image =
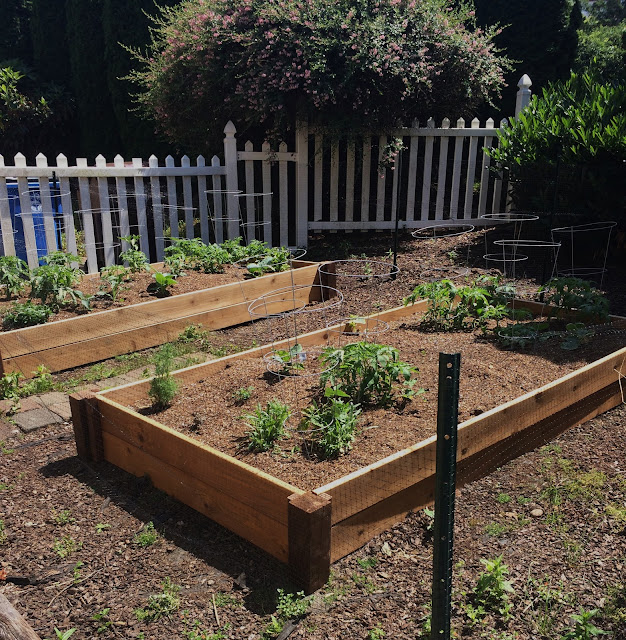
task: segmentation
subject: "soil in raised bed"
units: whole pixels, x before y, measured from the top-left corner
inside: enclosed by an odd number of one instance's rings
[[[316,375],[280,378],[268,372],[266,363],[261,359],[235,360],[218,374],[210,373],[201,381],[184,383],[184,373],[179,379],[181,386],[170,408],[155,414],[147,397],[132,407],[163,423],[303,489],[313,489],[432,436],[436,430],[438,352],[460,352],[462,360],[459,417],[461,422],[550,382],[624,346],[624,334],[619,332],[600,335],[574,352],[561,350],[556,340],[533,344],[531,349],[521,352],[504,350],[480,333],[429,333],[418,330],[417,315],[392,323],[388,332],[380,336],[378,342],[398,347],[401,359],[417,367],[419,371],[417,387],[425,388],[424,393],[405,404],[399,402],[389,407],[363,407],[358,435],[350,452],[334,460],[320,460],[313,453],[308,441],[297,429],[302,410],[319,396],[319,379]],[[263,407],[274,398],[289,405],[292,412],[287,436],[270,452],[254,453],[248,452],[245,434],[249,429],[242,415],[252,412],[258,403]],[[235,402],[233,392],[244,387],[253,387],[252,397],[244,403]]]

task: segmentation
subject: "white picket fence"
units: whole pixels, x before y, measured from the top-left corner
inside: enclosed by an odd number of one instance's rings
[[[3,253],[9,255],[24,254],[31,268],[37,265],[41,253],[58,248],[86,253],[88,272],[96,272],[101,266],[113,264],[127,245],[121,238],[130,234],[140,235],[140,248],[154,261],[161,261],[169,239],[178,237],[180,228],[188,239],[197,236],[207,242],[240,235],[246,226],[269,244],[306,247],[309,232],[375,230],[394,228],[409,229],[439,224],[480,223],[482,214],[504,210],[504,186],[489,172],[489,157],[483,149],[491,147],[498,136],[493,120],[489,119],[482,128],[476,118],[468,128],[461,118],[453,128],[446,118],[438,129],[431,118],[425,127],[400,128],[392,134],[403,139],[404,149],[391,167],[378,170],[387,136],[364,136],[356,140],[325,142],[322,136],[298,124],[293,152],[283,142],[276,152],[266,142],[258,149],[248,140],[239,151],[235,125],[229,121],[224,130],[223,165],[216,155],[211,159],[182,157],[178,166],[171,155],[161,164],[154,155],[146,162],[136,157],[128,164],[119,154],[110,165],[103,156],[97,156],[94,167],[79,157],[71,167],[66,157],[60,154],[52,166],[44,155],[38,155],[35,166],[27,166],[23,154],[16,154],[13,165],[6,166],[0,155],[0,227]],[[528,101],[530,81],[525,75],[519,85],[517,113]],[[240,197],[214,195],[210,192],[239,192],[256,196]],[[210,222],[225,220],[224,226]]]

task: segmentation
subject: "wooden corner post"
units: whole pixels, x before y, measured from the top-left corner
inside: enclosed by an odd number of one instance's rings
[[[323,494],[317,495],[311,491],[301,495],[293,494],[288,498],[288,548],[289,566],[295,581],[302,586],[306,594],[310,594],[327,583],[330,573],[331,529],[331,499],[329,495]]]
[[[98,408],[98,401],[95,393],[86,391],[72,394],[69,397],[78,456],[88,461],[98,462],[104,460],[101,422],[101,415]]]

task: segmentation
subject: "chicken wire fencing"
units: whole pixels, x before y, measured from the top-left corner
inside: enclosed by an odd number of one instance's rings
[[[333,562],[359,548],[406,515],[432,505],[435,476],[435,427],[433,362],[439,351],[460,345],[469,373],[461,373],[461,408],[458,435],[458,486],[483,477],[527,451],[534,451],[571,426],[623,400],[625,361],[623,323],[586,326],[578,338],[584,354],[568,361],[567,352],[537,332],[505,346],[490,344],[492,369],[475,365],[487,341],[479,336],[471,348],[461,339],[466,333],[438,333],[419,329],[425,306],[390,312],[377,304],[397,269],[388,263],[369,259],[341,261],[320,267],[307,283],[298,282],[300,254],[289,254],[271,275],[272,283],[265,290],[257,279],[248,277],[250,260],[262,261],[252,255],[232,266],[233,286],[219,309],[201,311],[198,295],[172,311],[163,304],[179,296],[154,299],[145,306],[126,306],[122,318],[107,322],[107,315],[83,315],[81,329],[63,320],[45,334],[35,327],[11,341],[10,331],[0,342],[5,375],[21,373],[26,383],[43,390],[50,380],[40,364],[57,370],[63,351],[60,340],[70,331],[76,343],[72,350],[92,350],[93,362],[106,359],[115,340],[121,343],[118,358],[76,373],[77,387],[113,389],[76,395],[72,407],[80,455],[109,462],[135,475],[149,475],[155,485],[290,565],[297,579],[312,588]],[[536,382],[522,373],[543,365],[557,383]],[[57,416],[58,396],[47,396],[49,390],[38,395],[41,408]],[[91,325],[107,329],[102,344],[92,342]],[[227,332],[216,333],[218,316],[236,326]],[[546,303],[536,300],[538,318],[547,317]],[[149,335],[152,352],[139,352]],[[322,557],[327,567],[306,559]]]

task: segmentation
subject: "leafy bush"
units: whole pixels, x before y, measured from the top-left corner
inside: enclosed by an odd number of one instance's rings
[[[222,271],[222,265],[231,261],[230,254],[219,245],[203,243],[199,238],[192,239],[172,239],[174,243],[165,249],[165,263],[174,275],[180,275],[184,269],[188,269],[208,273],[216,273]]]
[[[24,303],[13,303],[11,307],[4,313],[3,320],[3,327],[8,330],[37,325],[45,323],[53,312],[49,306],[37,304],[29,300]]]
[[[544,293],[544,301],[548,304],[557,306],[568,311],[577,311],[581,318],[586,321],[605,322],[609,319],[609,300],[589,282],[578,278],[554,278],[540,288],[540,292]]]
[[[259,256],[265,254],[269,249],[264,241],[254,239],[247,245],[243,245],[241,244],[243,240],[240,236],[236,238],[226,240],[220,245],[222,249],[228,252],[231,262],[235,262],[248,257]]]
[[[502,619],[508,620],[512,606],[509,600],[509,594],[514,592],[510,582],[506,578],[509,569],[502,561],[502,555],[490,560],[481,559],[481,563],[485,566],[485,570],[479,574],[476,585],[471,595],[471,602],[465,605],[464,610],[472,623],[480,622],[486,615],[491,613],[499,615]]]
[[[246,414],[242,417],[247,420],[247,425],[251,428],[246,434],[249,441],[248,447],[250,451],[259,452],[271,450],[274,447],[276,440],[283,436],[285,431],[285,424],[290,415],[290,408],[276,399],[268,402],[264,410],[259,403],[254,413]]]
[[[170,273],[163,273],[156,271],[158,272],[153,273],[154,282],[148,285],[148,291],[160,298],[168,297],[171,293],[170,288],[176,284],[176,280]]]
[[[250,275],[257,277],[270,273],[280,272],[290,269],[291,254],[288,248],[277,247],[272,249],[267,249],[264,255],[258,259],[247,264],[247,268]]]
[[[100,272],[101,283],[97,294],[109,296],[115,302],[117,301],[125,283],[128,281],[129,276],[132,271],[131,267],[126,267],[119,265],[112,265],[107,267],[103,267]]]
[[[332,387],[343,392],[355,403],[389,404],[393,400],[394,384],[399,384],[410,390],[414,384],[411,380],[412,376],[418,372],[416,368],[400,360],[398,350],[390,346],[362,341],[340,348],[326,347],[320,358],[325,371],[320,375],[320,382],[323,387],[329,382]]]
[[[80,260],[76,256],[59,251],[51,253],[43,258],[44,264],[34,269],[31,276],[31,297],[40,299],[42,304],[48,304],[54,308],[68,304],[68,297],[71,304],[80,304],[88,310],[90,306],[90,298],[75,287],[81,280],[85,273],[72,265]]]
[[[333,458],[345,453],[350,449],[355,438],[358,420],[361,410],[357,404],[330,396],[327,401],[320,404],[313,402],[311,406],[303,410],[303,419],[301,423],[301,429],[309,430],[312,439],[319,451],[322,458]],[[326,389],[332,393],[332,389]]]
[[[429,306],[421,321],[423,325],[438,331],[457,330],[473,330],[479,327],[485,328],[489,320],[499,321],[509,316],[510,312],[506,305],[506,300],[514,295],[514,291],[507,286],[500,286],[498,277],[482,276],[471,285],[457,287],[452,281],[447,279],[418,285],[403,301],[404,305],[412,304],[421,299],[429,299]]]
[[[152,33],[152,44],[146,55],[136,52],[141,68],[129,76],[142,88],[138,99],[148,116],[156,120],[168,139],[188,148],[203,148],[209,135],[221,140],[224,123],[236,112],[238,123],[245,127],[256,126],[283,131],[293,125],[297,115],[335,131],[349,132],[395,128],[399,121],[409,122],[414,118],[453,116],[495,96],[503,85],[503,69],[508,63],[495,52],[492,39],[497,29],[485,31],[473,28],[473,14],[467,6],[442,0],[380,0],[369,2],[312,0],[305,3],[279,3],[267,0],[251,3],[238,0],[206,3],[202,0],[190,0],[164,10]]]
[[[174,351],[171,344],[165,344],[161,348],[155,355],[154,359],[155,365],[155,375],[150,382],[148,394],[151,398],[156,409],[163,409],[170,405],[178,390],[178,382],[170,375],[174,365]]]
[[[559,191],[555,210],[582,213],[589,217],[598,217],[613,220],[624,212],[624,195],[622,187],[623,163],[626,158],[626,85],[617,86],[603,85],[589,73],[573,74],[567,81],[553,83],[543,90],[542,96],[535,95],[528,106],[506,128],[498,130],[498,144],[488,150],[496,171],[507,171],[513,186],[512,196],[518,210],[546,210],[552,208],[553,182],[558,163],[560,183],[567,185]]]
[[[27,264],[22,260],[14,256],[2,256],[0,259],[0,287],[4,287],[7,299],[22,292],[26,285],[30,272]]]
[[[127,250],[120,253],[120,260],[128,264],[128,268],[131,273],[135,273],[146,270],[150,271],[150,266],[146,254],[141,251],[139,243],[140,236],[134,235],[131,235],[120,238],[129,244],[129,248]]]

